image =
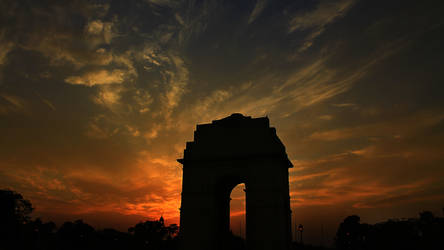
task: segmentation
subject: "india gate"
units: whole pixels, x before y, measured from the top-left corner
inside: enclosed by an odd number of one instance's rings
[[[287,156],[284,146],[276,134],[276,129],[270,126],[268,117],[253,118],[239,114],[232,114],[231,116],[205,124],[197,125],[194,135],[194,141],[186,143],[183,159],[177,159],[183,166],[183,177],[180,216],[180,237],[182,250],[205,250],[220,249],[230,230],[230,195],[233,188],[240,183],[245,183],[246,203],[246,247],[250,250],[290,250],[291,236],[291,218],[288,174],[288,170],[292,165]]]

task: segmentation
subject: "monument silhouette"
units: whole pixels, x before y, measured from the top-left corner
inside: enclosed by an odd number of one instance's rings
[[[289,190],[288,171],[292,166],[286,154],[285,147],[276,134],[275,128],[269,126],[269,121],[268,117],[254,118],[240,114],[233,114],[229,117],[213,121],[209,124],[198,124],[194,133],[194,141],[186,143],[183,159],[177,159],[183,166],[182,196],[180,214],[180,237],[182,250],[199,250],[222,249],[230,231],[230,193],[235,186],[241,183],[245,183],[246,201],[246,244],[248,250],[290,250],[291,236],[291,216]]]

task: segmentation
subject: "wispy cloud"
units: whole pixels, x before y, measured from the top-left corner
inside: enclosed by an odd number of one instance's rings
[[[171,59],[174,67],[174,71],[165,71],[165,76],[168,82],[168,86],[165,95],[165,108],[167,113],[170,113],[179,103],[183,94],[185,93],[188,80],[189,73],[183,61],[180,57],[176,56],[172,56]]]
[[[399,138],[403,135],[407,136],[419,130],[432,126],[441,122],[444,116],[431,113],[421,113],[417,114],[412,114],[411,116],[395,119],[388,121],[383,121],[375,123],[371,123],[354,127],[350,127],[324,131],[317,131],[308,136],[310,140],[319,140],[332,141],[351,138],[354,137],[376,137]]]
[[[7,114],[11,112],[22,112],[26,110],[26,101],[22,98],[18,96],[4,93],[0,93],[0,97],[3,102],[0,102],[0,114]]]
[[[100,20],[93,20],[86,25],[86,31],[88,35],[92,37],[91,42],[93,43],[102,44],[100,43],[110,44],[112,39],[114,35],[112,28],[113,24],[112,22],[104,22]]]
[[[435,143],[436,139],[429,136],[425,132],[441,123],[444,117],[435,113],[417,113],[399,119],[356,127],[310,134],[309,140],[305,140],[304,145],[310,147],[312,151],[317,149],[316,140],[322,140],[326,143],[351,139],[375,137],[379,140],[367,140],[368,146],[352,150],[344,150],[340,153],[311,160],[304,160],[294,161],[294,168],[291,173],[292,190],[297,190],[292,193],[296,206],[327,205],[352,203],[355,208],[393,207],[397,204],[406,204],[415,202],[430,201],[436,198],[443,186],[437,183],[441,182],[442,177],[429,175],[427,171],[417,172],[417,168],[424,165],[437,166],[444,162],[444,158],[435,154],[444,147],[441,143]],[[421,138],[428,143],[420,147],[411,143],[411,138]],[[435,186],[435,191],[430,191],[431,186]],[[351,142],[350,147],[358,147]]]
[[[338,104],[332,104],[332,106],[341,108],[350,107],[354,107],[357,105],[353,103],[340,103]]]
[[[248,22],[250,24],[259,17],[261,13],[267,5],[268,1],[269,0],[259,0],[255,5],[255,6],[251,13],[249,17]]]
[[[309,34],[306,36],[304,44],[300,47],[300,51],[305,50],[312,46],[314,40],[324,32],[328,24],[332,23],[335,19],[344,16],[347,12],[353,5],[355,2],[355,0],[342,0],[340,1],[320,1],[318,5],[314,10],[310,11],[300,14],[299,13],[290,21],[289,28],[289,32],[302,31],[310,30]]]
[[[52,102],[47,99],[43,97],[37,92],[36,91],[37,96],[41,99],[42,102],[48,106],[51,110],[56,111],[56,107],[55,106]]]
[[[14,45],[11,41],[5,42],[5,40],[3,37],[3,32],[1,32],[0,35],[0,65],[2,65],[6,63],[7,56],[9,52],[13,49]]]
[[[106,84],[121,83],[125,80],[124,79],[125,74],[123,71],[119,70],[108,71],[106,70],[98,70],[100,71],[88,72],[80,76],[71,76],[66,78],[65,81],[68,83],[76,85],[81,85],[90,86]]]

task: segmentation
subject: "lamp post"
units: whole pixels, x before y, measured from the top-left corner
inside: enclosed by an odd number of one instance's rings
[[[301,224],[300,223],[297,229],[300,233],[300,244],[303,244],[302,236],[303,230],[303,225]]]

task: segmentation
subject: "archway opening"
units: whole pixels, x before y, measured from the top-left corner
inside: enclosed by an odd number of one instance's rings
[[[230,229],[233,234],[242,238],[245,239],[246,233],[246,200],[245,187],[245,183],[240,183],[233,188],[231,192],[230,199],[231,197],[230,206]]]

